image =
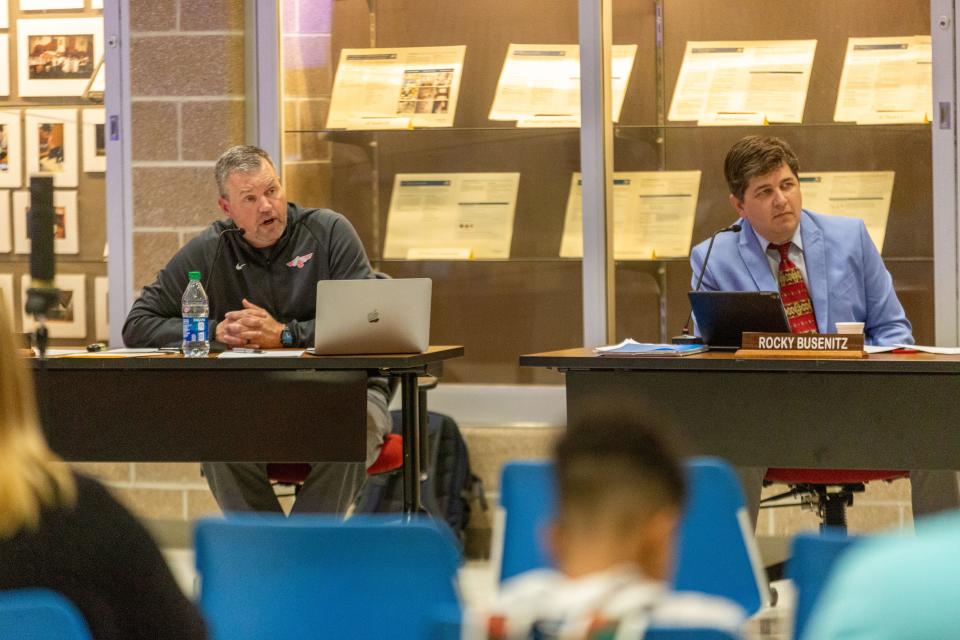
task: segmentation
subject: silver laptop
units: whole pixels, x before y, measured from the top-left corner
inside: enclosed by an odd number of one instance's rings
[[[429,345],[432,281],[428,278],[402,279],[327,280],[317,282],[315,337],[314,352],[319,355],[353,354],[418,353],[425,351]]]

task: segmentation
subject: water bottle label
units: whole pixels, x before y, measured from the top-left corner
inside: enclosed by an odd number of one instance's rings
[[[183,317],[183,336],[184,342],[207,342],[207,319],[202,317]]]

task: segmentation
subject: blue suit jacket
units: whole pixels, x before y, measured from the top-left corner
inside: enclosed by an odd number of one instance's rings
[[[859,219],[822,215],[802,210],[800,228],[808,287],[820,333],[834,333],[837,322],[860,321],[865,322],[865,337],[867,344],[913,343],[911,326],[893,288],[892,279],[866,230],[864,223]],[[745,219],[741,219],[742,230],[738,233],[724,233],[717,236],[700,290],[727,291],[779,291],[778,285],[756,233]],[[702,265],[709,239],[695,246],[691,253],[694,287]]]

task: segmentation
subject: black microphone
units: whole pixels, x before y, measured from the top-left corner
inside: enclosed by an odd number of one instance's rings
[[[206,293],[209,301],[211,293],[209,286],[212,281],[214,269],[215,269],[223,248],[224,237],[228,234],[237,233],[241,238],[246,233],[244,229],[235,226],[223,230],[219,233],[217,247],[212,261],[207,271],[206,282],[202,285]],[[215,340],[213,336],[209,336],[210,347],[210,351],[216,353],[225,351],[228,347],[224,344]]]
[[[47,344],[47,330],[45,321],[48,311],[57,303],[59,292],[55,287],[54,232],[53,177],[31,177],[30,188],[29,230],[31,241],[30,267],[31,285],[27,292],[25,311],[37,318],[35,341],[40,357],[44,357]]]
[[[710,239],[694,292],[700,290],[708,262],[716,236],[722,233],[727,232],[739,233],[743,227],[737,222],[727,227],[722,228],[713,233]],[[693,311],[692,306],[682,330],[682,334],[671,339],[673,344],[702,344],[702,338],[688,334]]]
[[[203,285],[204,290],[207,294],[209,299],[210,292],[209,287],[215,267],[222,251],[224,236],[229,233],[237,233],[242,238],[245,234],[245,230],[238,227],[232,227],[223,230],[219,233],[217,247],[212,261],[208,270],[206,281]]]

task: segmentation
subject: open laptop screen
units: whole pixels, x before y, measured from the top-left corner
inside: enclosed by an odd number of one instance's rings
[[[790,333],[790,327],[778,292],[731,292],[702,291],[688,293],[691,305],[700,333],[706,344],[712,348],[729,349],[741,348],[742,332]]]

